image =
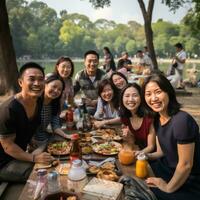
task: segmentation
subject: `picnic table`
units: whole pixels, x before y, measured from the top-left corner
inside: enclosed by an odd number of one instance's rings
[[[36,181],[37,177],[37,172],[34,167],[29,177],[19,198],[19,200],[29,200],[33,199],[32,192],[34,192],[29,190],[31,190],[30,186],[31,184],[29,183]],[[131,177],[135,177],[135,163],[134,163],[130,165],[122,165],[118,160],[117,156],[115,156],[117,160],[118,166],[122,173],[122,175],[126,175]],[[67,183],[67,176],[61,175],[60,176],[61,191],[66,192],[68,192]],[[96,200],[100,198],[94,196],[90,194],[85,194],[81,193],[77,195],[79,195],[80,199],[87,200]],[[107,158],[105,156],[94,153],[89,156],[88,158],[86,155],[86,160],[90,159],[93,160],[99,160]],[[65,157],[60,158],[62,162],[68,162],[68,158],[69,159],[67,156]],[[153,173],[150,167],[151,166],[148,166],[149,176],[153,176]],[[52,167],[48,169],[48,173],[56,168]],[[120,200],[123,199],[123,193],[118,199]],[[101,196],[101,200],[108,200],[108,198],[102,198]],[[72,133],[77,131],[71,131]],[[123,145],[125,142],[127,141],[123,141]],[[90,179],[91,179],[90,175],[89,178]],[[84,155],[83,158],[84,160]]]

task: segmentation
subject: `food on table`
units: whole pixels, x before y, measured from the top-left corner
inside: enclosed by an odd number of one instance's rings
[[[62,163],[64,164],[60,164],[54,169],[61,175],[67,175],[69,171],[71,166],[70,163]]]
[[[47,149],[48,152],[53,155],[65,155],[69,154],[71,147],[71,143],[66,141],[58,141],[50,143],[49,142]]]
[[[122,147],[121,144],[113,141],[110,142],[98,143],[93,144],[92,147],[94,152],[104,155],[114,155],[118,154]]]
[[[136,159],[133,151],[129,149],[121,149],[121,150],[118,155],[119,160],[121,164],[128,165],[133,163],[133,161],[134,163]]]
[[[89,172],[93,174],[97,174],[100,170],[100,168],[96,166],[90,166],[88,169]]]
[[[108,162],[104,163],[101,167],[101,169],[110,170],[114,170],[115,168],[115,167],[114,163],[110,162]]]
[[[52,164],[46,164],[40,163],[36,163],[34,167],[36,170],[40,169],[44,169],[52,167]]]
[[[70,196],[65,199],[67,200],[77,200],[76,196]]]
[[[112,181],[117,181],[119,178],[115,172],[111,170],[102,170],[97,173],[97,178],[99,178]]]
[[[87,145],[85,146],[83,146],[82,149],[82,154],[89,154],[93,152],[93,150],[91,146]]]
[[[103,138],[101,139],[108,140],[118,140],[118,141],[122,139],[123,138],[119,135],[119,131],[117,131],[114,129],[98,129],[97,131],[96,129],[96,134],[97,136],[101,136]]]

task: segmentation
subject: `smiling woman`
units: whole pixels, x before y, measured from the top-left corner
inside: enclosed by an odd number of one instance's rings
[[[182,200],[191,199],[195,200],[199,199],[200,195],[199,184],[200,186],[200,147],[199,128],[195,120],[187,113],[180,110],[180,105],[176,98],[174,89],[167,78],[163,74],[153,74],[147,78],[143,86],[143,92],[147,106],[147,110],[155,114],[154,122],[157,138],[157,151],[153,153],[148,154],[149,159],[156,160],[150,164],[156,177],[151,177],[146,180],[147,184],[155,186],[151,189],[158,199],[171,199]]]
[[[51,128],[53,129],[53,132],[65,138],[67,137],[65,133],[61,130],[60,125],[59,117],[60,109],[60,99],[62,95],[62,91],[64,90],[64,83],[62,79],[58,76],[54,74],[53,74],[45,78],[45,88],[43,96],[43,105],[41,113],[41,125],[34,136],[33,142],[32,142],[34,146],[38,146],[41,145],[46,144],[48,140],[50,140],[52,136],[46,130],[48,125],[51,124]]]

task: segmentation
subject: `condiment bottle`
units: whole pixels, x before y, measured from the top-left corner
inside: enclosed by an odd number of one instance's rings
[[[136,176],[140,178],[145,178],[148,174],[148,164],[146,159],[147,159],[144,153],[140,153],[137,157],[136,166]]]
[[[74,192],[81,192],[83,188],[87,183],[88,181],[85,169],[82,165],[82,164],[81,160],[77,159],[79,160],[74,160],[72,163],[71,169],[69,170],[68,177],[68,189]]]
[[[48,194],[55,193],[59,191],[60,191],[60,186],[59,175],[56,171],[52,171],[50,172],[49,172],[47,177],[48,181]]]
[[[66,113],[66,124],[67,130],[73,130],[74,123],[73,116],[74,115],[73,112],[71,105],[69,103],[68,108],[68,109]]]
[[[70,151],[70,161],[73,162],[71,161],[76,160],[78,159],[82,160],[82,153],[81,148],[79,144],[79,135],[77,134],[72,134],[71,138],[72,142],[72,145]]]

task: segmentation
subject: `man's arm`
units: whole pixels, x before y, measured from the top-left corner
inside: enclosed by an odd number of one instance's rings
[[[4,150],[4,152],[12,157],[17,160],[33,162],[45,163],[49,164],[53,159],[53,158],[50,154],[45,152],[37,155],[34,155],[26,152],[22,149],[14,142],[15,138],[15,136],[13,135],[8,137],[2,138],[1,137],[0,142]]]

